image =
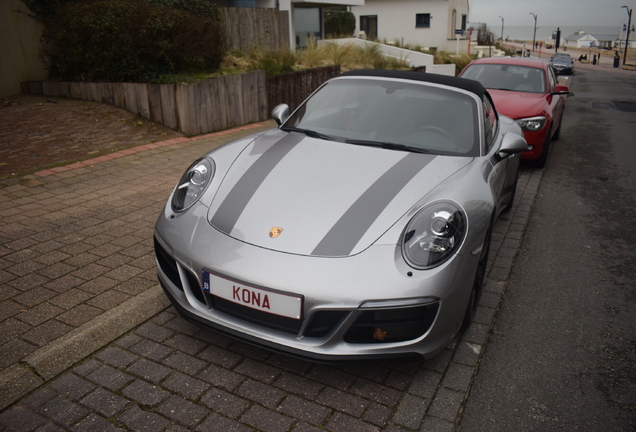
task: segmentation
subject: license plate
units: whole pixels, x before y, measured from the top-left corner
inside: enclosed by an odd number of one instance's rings
[[[238,282],[203,270],[203,291],[240,305],[264,312],[294,319],[300,319],[302,314],[302,297],[290,294],[255,287]]]

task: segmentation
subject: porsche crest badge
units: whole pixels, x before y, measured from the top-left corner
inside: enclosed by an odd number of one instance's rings
[[[279,227],[273,227],[269,232],[270,239],[271,238],[275,238],[279,236],[283,231],[283,229]]]

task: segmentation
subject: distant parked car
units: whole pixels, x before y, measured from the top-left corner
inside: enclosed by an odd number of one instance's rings
[[[569,54],[561,53],[557,53],[550,59],[550,63],[553,67],[557,75],[573,75],[574,62]]]
[[[544,60],[525,58],[492,58],[479,59],[472,62],[460,73],[461,77],[478,81],[488,90],[494,101],[497,111],[515,120],[523,130],[526,141],[533,146],[533,151],[522,152],[522,159],[529,159],[534,166],[543,167],[547,160],[551,140],[558,140],[560,133],[566,97],[570,92],[567,86],[557,84],[556,75],[552,65]]]
[[[345,360],[394,356],[434,356],[473,318],[483,286],[492,231],[497,216],[512,205],[518,177],[519,152],[529,149],[516,122],[495,112],[489,93],[476,81],[427,73],[373,70],[347,72],[327,82],[291,114],[288,105],[279,105],[272,111],[279,128],[227,144],[202,156],[186,170],[160,215],[155,228],[155,249],[160,283],[178,312],[189,320],[207,328],[271,349],[317,360]]]

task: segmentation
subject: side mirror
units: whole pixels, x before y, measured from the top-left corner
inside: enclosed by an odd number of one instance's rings
[[[569,89],[568,87],[563,85],[558,84],[556,85],[555,85],[552,92],[550,93],[553,95],[569,95]]]
[[[280,126],[286,121],[290,114],[290,110],[288,105],[286,104],[278,104],[272,111],[272,116],[276,122],[278,126]]]
[[[515,153],[519,153],[525,151],[529,151],[533,150],[533,146],[527,144],[525,139],[519,135],[515,133],[509,132],[503,137],[501,146],[498,153],[499,157],[503,159],[508,156]]]

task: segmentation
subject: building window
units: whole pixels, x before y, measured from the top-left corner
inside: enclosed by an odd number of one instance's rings
[[[425,13],[421,14],[416,14],[416,28],[429,28],[430,26],[430,22],[431,18],[430,13]]]
[[[462,31],[466,31],[467,25],[467,15],[463,14],[462,16],[462,20],[461,29]]]
[[[360,30],[365,32],[367,40],[376,40],[378,36],[378,16],[360,16]]]
[[[295,7],[293,16],[296,42],[296,47],[303,48],[308,46],[311,39],[317,40],[322,38],[322,27],[321,18],[322,14],[320,8],[316,7]]]

